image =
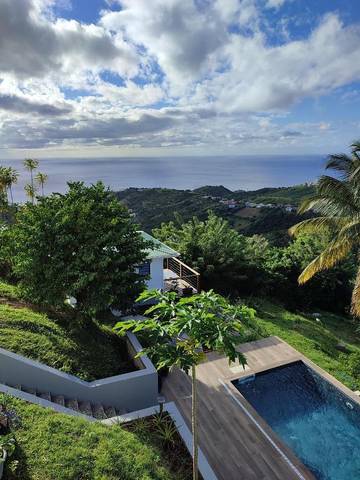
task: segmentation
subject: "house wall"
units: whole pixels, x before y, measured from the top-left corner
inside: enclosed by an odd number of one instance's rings
[[[150,289],[163,289],[163,285],[164,281],[163,276],[163,258],[155,258],[151,260],[150,269],[150,279],[146,282],[147,284],[147,288]]]
[[[136,371],[91,382],[84,381],[76,377],[0,348],[0,383],[12,385],[20,385],[30,388],[35,388],[40,392],[49,392],[55,395],[62,395],[69,398],[76,398],[81,401],[88,401],[125,409],[129,411],[150,407],[157,403],[158,391],[158,378],[156,370],[148,357],[142,356],[139,360],[141,369]],[[139,352],[142,348],[134,334],[128,333],[129,348],[134,352]]]

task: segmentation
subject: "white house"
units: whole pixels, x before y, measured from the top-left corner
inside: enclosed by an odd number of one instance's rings
[[[149,289],[175,290],[180,293],[191,292],[196,293],[199,289],[199,280],[200,274],[185,264],[179,259],[180,254],[167,245],[156,239],[147,233],[142,231],[141,234],[144,240],[152,243],[151,247],[147,249],[147,261],[137,267],[139,273],[150,277],[146,282]]]

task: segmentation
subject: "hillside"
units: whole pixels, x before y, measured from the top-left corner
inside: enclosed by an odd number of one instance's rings
[[[163,222],[168,222],[175,219],[175,212],[186,222],[195,215],[201,218],[206,218],[208,210],[212,210],[220,215],[225,215],[227,211],[226,207],[218,202],[209,198],[204,198],[200,194],[187,190],[163,189],[158,188],[144,189],[130,188],[123,191],[117,192],[117,197],[121,200],[134,212],[136,222],[140,224],[143,229],[149,231],[158,226]]]
[[[10,472],[7,464],[5,476],[7,480],[137,480],[189,480],[191,476],[191,460],[183,444],[174,435],[171,449],[155,426],[149,427],[143,421],[139,421],[131,430],[116,424],[110,427],[97,422],[93,423],[78,418],[57,413],[49,409],[34,405],[0,394],[0,404],[5,404],[20,420],[20,425],[14,431],[17,447],[13,459],[19,462],[15,472]]]
[[[130,188],[116,193],[118,197],[133,211],[135,221],[145,230],[149,231],[160,226],[162,222],[168,222],[175,219],[176,213],[184,223],[194,216],[205,219],[209,210],[228,220],[233,227],[240,232],[249,235],[256,233],[268,233],[280,231],[284,231],[302,218],[294,212],[288,212],[282,207],[289,204],[295,207],[299,205],[303,199],[314,193],[314,186],[308,185],[299,185],[294,187],[274,188],[268,188],[252,191],[237,191],[233,192],[222,186],[204,186],[193,191],[189,190],[162,189],[158,188]],[[245,207],[246,201],[256,203],[280,205],[278,209],[264,209],[248,212]],[[231,209],[226,203],[231,201],[232,198],[235,202]]]
[[[128,356],[125,341],[117,336],[109,327],[96,324],[87,327],[67,328],[62,323],[63,319],[55,319],[51,316],[38,310],[35,306],[22,302],[19,298],[15,287],[0,281],[0,347],[14,352],[89,381],[131,371],[136,369],[132,361]]]

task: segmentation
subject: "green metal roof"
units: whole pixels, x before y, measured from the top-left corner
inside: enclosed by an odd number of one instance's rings
[[[148,257],[148,259],[177,257],[181,255],[180,254],[165,244],[143,231],[140,231],[141,236],[145,241],[149,241],[153,244],[150,248],[146,250]]]

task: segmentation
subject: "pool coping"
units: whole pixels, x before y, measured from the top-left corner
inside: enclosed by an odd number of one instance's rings
[[[352,401],[360,406],[360,397],[330,374],[278,337],[273,335],[277,340],[290,346],[294,352],[293,357],[285,360],[270,363],[265,366],[253,367],[230,375],[219,379],[218,380],[226,392],[248,417],[251,422],[257,427],[268,441],[298,477],[301,480],[317,480],[314,476],[297,456],[293,450],[280,438],[266,421],[247,400],[235,386],[233,382],[237,380],[242,379],[280,367],[293,364],[300,361],[312,369],[326,381],[342,392]]]

